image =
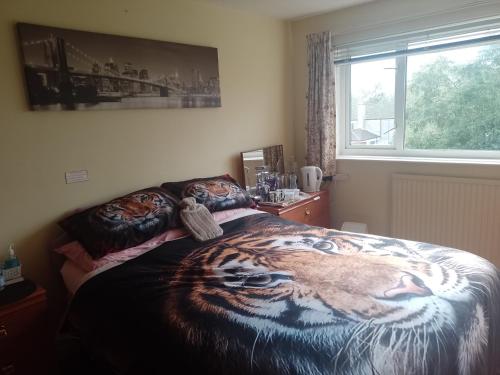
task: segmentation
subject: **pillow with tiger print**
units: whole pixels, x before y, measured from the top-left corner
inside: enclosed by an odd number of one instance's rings
[[[205,205],[211,212],[221,211],[230,209],[250,207],[255,207],[254,202],[247,192],[229,175],[225,175],[206,178],[199,178],[185,181],[175,182],[168,182],[160,185],[180,199],[188,197],[194,197],[198,203]]]
[[[153,187],[131,193],[103,204],[76,213],[59,222],[60,226],[72,237],[80,242],[93,259],[98,259],[109,253],[119,251],[142,243],[160,234],[168,229],[179,225],[177,199],[160,187]]]

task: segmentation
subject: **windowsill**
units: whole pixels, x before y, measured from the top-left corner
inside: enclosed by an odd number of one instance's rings
[[[487,165],[500,165],[500,159],[484,159],[462,158],[443,158],[433,157],[435,158],[427,157],[413,157],[391,156],[365,156],[343,155],[337,155],[337,160],[349,160],[372,161],[395,162],[418,163],[426,163],[449,164],[464,164]]]

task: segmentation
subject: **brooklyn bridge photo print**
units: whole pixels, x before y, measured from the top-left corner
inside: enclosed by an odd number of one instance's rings
[[[221,107],[217,49],[215,48],[80,31],[18,23],[19,38],[24,61],[24,68],[30,104],[33,110],[78,110],[101,109],[147,108],[178,108]]]

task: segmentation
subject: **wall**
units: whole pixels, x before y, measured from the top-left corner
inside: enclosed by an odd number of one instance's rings
[[[310,33],[332,29],[336,43],[368,39],[386,35],[433,27],[449,23],[456,23],[468,20],[500,15],[500,3],[496,1],[444,0],[437,1],[431,0],[381,0],[370,3],[293,22],[292,27],[293,42],[294,110],[293,114],[295,130],[295,151],[299,161],[304,161],[305,143],[304,135],[306,79],[307,77],[305,36]],[[392,173],[408,173],[465,177],[495,178],[500,179],[500,166],[486,165],[400,162],[396,161],[352,160],[338,160],[338,172],[349,174],[347,181],[337,181],[333,187],[332,217],[337,228],[345,221],[359,221],[367,223],[370,232],[383,235],[390,235],[390,183]],[[500,253],[496,262],[500,265]]]
[[[100,202],[137,189],[159,184],[164,181],[219,174],[227,171],[239,177],[240,151],[281,143],[289,153],[294,151],[289,112],[289,25],[282,21],[184,0],[96,0],[76,1],[54,0],[1,0],[0,5],[0,64],[2,76],[0,123],[0,252],[12,241],[16,244],[26,275],[50,288],[55,284],[49,267],[48,245],[59,232],[56,221],[68,211]],[[222,109],[186,109],[122,110],[71,112],[33,112],[28,110],[15,30],[15,22],[23,22],[216,47],[218,48],[222,99]],[[88,169],[90,181],[77,184],[65,185],[64,171]]]

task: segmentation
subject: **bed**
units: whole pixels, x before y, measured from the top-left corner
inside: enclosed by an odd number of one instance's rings
[[[62,359],[68,373],[76,374],[78,369],[94,367],[91,373],[130,374],[337,374],[341,375],[374,374],[455,374],[460,375],[495,374],[500,356],[500,273],[491,263],[470,253],[433,245],[376,236],[350,233],[295,223],[247,208],[245,214],[231,215],[231,210],[219,221],[224,231],[223,237],[201,243],[186,235],[160,243],[135,256],[73,277],[72,287],[73,295],[59,338],[60,347],[75,349],[72,354],[66,349]]]

